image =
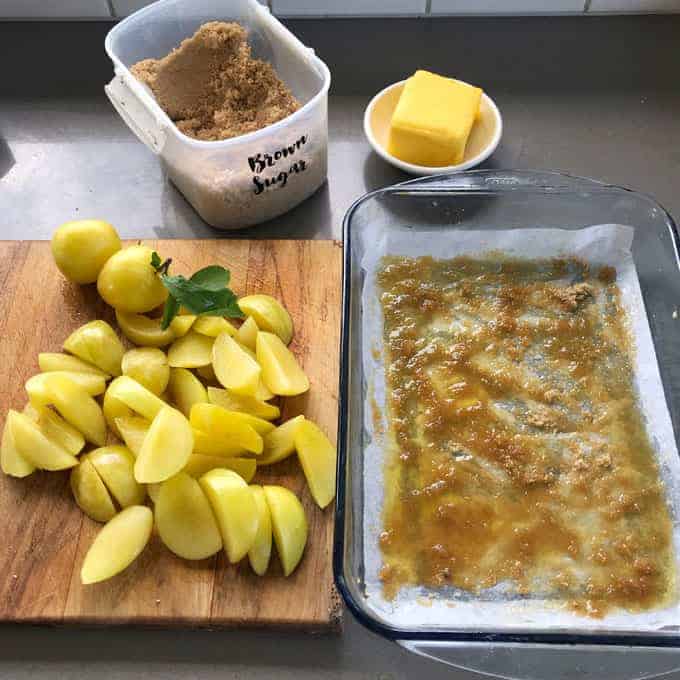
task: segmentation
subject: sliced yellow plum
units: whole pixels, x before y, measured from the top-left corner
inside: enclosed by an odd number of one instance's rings
[[[121,331],[129,340],[137,345],[147,347],[163,347],[171,343],[178,336],[172,328],[162,329],[160,318],[151,318],[141,314],[129,313],[117,310],[116,313],[116,320]]]
[[[195,428],[193,428],[194,442],[194,453],[205,455],[223,457],[233,457],[248,456],[252,454],[242,446],[234,442],[230,437],[222,435],[216,437],[214,434],[209,434]],[[251,438],[252,434],[249,429],[247,436]]]
[[[261,369],[257,361],[250,356],[249,352],[240,345],[228,333],[222,333],[215,340],[212,351],[212,365],[220,384],[236,393],[253,396],[257,390],[260,379]]]
[[[197,317],[192,314],[179,314],[171,320],[169,327],[173,332],[177,338],[182,337],[190,330]]]
[[[280,417],[280,411],[278,407],[250,396],[236,394],[230,390],[212,387],[208,387],[207,392],[208,399],[211,403],[222,407],[230,411],[235,411],[249,414],[258,418],[266,420],[274,420]]]
[[[26,415],[36,422],[41,430],[47,438],[52,440],[73,456],[77,456],[81,451],[85,445],[85,440],[82,434],[74,427],[67,422],[57,413],[48,407],[40,406],[34,407],[30,402],[25,405],[24,412]]]
[[[179,410],[166,406],[161,409],[153,420],[145,438],[135,464],[134,470],[136,480],[141,483],[151,483],[164,481],[180,471],[186,464],[192,452],[194,443],[192,430],[189,422]]]
[[[249,316],[239,328],[234,338],[242,345],[254,352],[256,348],[256,337],[259,329],[257,324],[253,317]]]
[[[10,430],[16,451],[34,467],[51,471],[71,468],[78,464],[78,459],[66,451],[44,435],[36,423],[26,415],[13,411],[10,421]]]
[[[171,367],[189,368],[193,368],[205,366],[211,363],[212,357],[212,350],[214,339],[208,336],[197,333],[192,329],[185,335],[175,340],[168,350],[168,362]]]
[[[274,430],[275,426],[270,422],[247,413],[235,411],[230,411],[216,404],[204,403],[195,406],[192,410],[191,422],[193,427],[209,433],[212,432],[218,433],[223,432],[230,433],[231,423],[235,421],[239,421],[250,426],[260,435],[266,434]]]
[[[228,333],[231,337],[237,334],[237,329],[223,317],[205,315],[207,316],[199,316],[194,322],[192,328],[195,332],[214,338],[224,332]]]
[[[74,331],[64,342],[64,349],[79,358],[96,366],[102,370],[114,376],[121,375],[121,361],[125,350],[119,338],[111,326],[103,320],[95,320],[84,325]]]
[[[169,390],[171,397],[173,401],[186,417],[189,417],[193,404],[202,403],[209,401],[206,389],[200,381],[192,372],[187,369],[181,368],[172,368],[170,373]]]
[[[215,456],[193,453],[182,471],[193,477],[199,477],[211,470],[217,468],[221,468],[233,470],[241,476],[246,482],[250,482],[253,478],[255,474],[257,465],[255,459],[249,458],[229,457]]]
[[[132,417],[134,412],[124,403],[111,394],[111,390],[107,389],[103,399],[102,408],[105,419],[108,425],[118,438],[124,439],[118,428],[117,421],[121,418]]]
[[[70,484],[76,503],[88,517],[99,522],[107,522],[115,516],[116,510],[111,498],[109,492],[88,457],[84,457],[71,472]]]
[[[116,418],[115,423],[122,439],[127,447],[136,458],[138,456],[142,446],[145,437],[151,424],[149,420],[138,416],[129,415]]]
[[[0,445],[0,467],[5,474],[15,477],[20,478],[28,476],[35,470],[35,466],[19,452],[15,444],[14,437],[12,433],[12,423],[14,416],[17,412],[10,409],[7,415]]]
[[[149,312],[165,302],[168,292],[151,264],[152,250],[144,245],[134,245],[117,252],[106,262],[97,279],[97,288],[100,295],[106,302],[117,310],[132,313],[142,313]]]
[[[248,553],[249,562],[254,572],[261,576],[266,573],[270,560],[272,544],[272,529],[271,516],[262,486],[256,485],[251,485],[251,487],[257,509],[258,525],[257,531],[254,542]]]
[[[106,580],[118,574],[128,567],[142,552],[150,539],[153,526],[153,513],[147,506],[135,505],[123,510],[104,525],[95,538],[86,555],[81,570],[81,580],[83,584],[91,584]]]
[[[258,459],[258,465],[268,465],[276,463],[283,460],[291,455],[295,452],[295,436],[298,428],[305,419],[303,415],[299,415],[287,421],[279,426],[273,431],[263,436],[264,448],[262,455]]]
[[[252,491],[242,477],[232,470],[220,469],[214,469],[204,474],[200,479],[200,485],[209,500],[218,523],[227,556],[231,563],[235,563],[241,560],[248,552],[252,546],[257,533],[258,523],[257,508]]]
[[[170,370],[167,357],[163,351],[154,347],[140,347],[131,349],[124,354],[121,365],[123,374],[132,378],[156,395],[161,395],[167,388],[170,375]]]
[[[47,372],[60,371],[91,374],[102,377],[107,380],[112,376],[97,367],[77,357],[63,353],[40,353],[38,356],[39,367],[42,372]]]
[[[252,350],[248,347],[240,343],[234,338],[236,342],[242,351],[246,353],[253,361],[257,361],[256,354],[254,350]]]
[[[54,371],[47,373],[41,373],[31,377],[25,384],[25,388],[32,404],[35,406],[45,405],[49,403],[49,396],[46,387],[47,381],[49,376],[60,376],[69,380],[84,389],[89,395],[94,396],[104,393],[106,386],[104,378],[93,374],[61,371]]]
[[[153,420],[157,413],[168,405],[162,399],[143,386],[139,383],[128,376],[120,376],[112,381],[107,390],[107,394],[115,398],[140,415],[149,420]],[[123,413],[119,415],[130,415]]]
[[[218,385],[218,381],[211,364],[206,366],[196,368],[196,372],[199,377],[206,383],[210,383],[214,385]]]
[[[245,423],[251,426],[256,432],[262,436],[271,432],[277,428],[273,423],[250,414],[242,412],[231,411],[228,413],[231,413],[238,417]]]
[[[58,227],[53,234],[51,241],[51,248],[56,265],[66,278],[78,284],[85,284],[94,283],[107,260],[116,252],[121,249],[121,241],[114,227],[109,223],[99,220],[86,219],[67,222]]]
[[[254,397],[261,401],[268,401],[275,397],[274,393],[265,385],[261,376]]]
[[[297,428],[294,435],[295,447],[312,495],[319,507],[324,508],[332,501],[335,495],[336,481],[336,449],[317,425],[306,419]]]
[[[190,415],[190,422],[192,427],[209,435],[214,438],[216,442],[224,441],[257,454],[262,453],[263,443],[262,438],[244,414],[228,411],[216,405],[202,403],[193,405]],[[266,420],[261,422],[271,426]]]
[[[287,346],[290,342],[293,335],[293,324],[289,313],[275,298],[261,293],[240,298],[238,304],[243,313],[252,317],[260,330],[276,334]]]
[[[87,441],[100,446],[106,442],[106,423],[100,404],[80,386],[68,378],[55,372],[46,374],[45,387],[49,401],[64,419],[84,435]]]
[[[267,486],[262,487],[271,516],[273,536],[285,576],[290,575],[298,565],[302,557],[308,536],[308,527],[304,509],[296,495],[286,488],[279,486]]]
[[[145,488],[135,480],[134,473],[135,457],[127,447],[118,445],[98,448],[87,454],[87,458],[92,464],[108,490],[120,507],[124,508],[133,505],[138,505],[144,500],[146,493]]]
[[[192,560],[206,559],[219,551],[223,545],[221,534],[210,504],[198,481],[187,474],[181,472],[161,484],[155,503],[155,514],[156,524],[161,540],[172,552],[185,559]]]
[[[163,482],[157,483],[151,483],[146,485],[147,493],[150,498],[154,504],[157,502],[158,495],[162,486]]]
[[[271,333],[260,331],[257,336],[257,359],[262,368],[262,377],[264,384],[276,395],[293,396],[306,392],[309,388],[309,381],[293,354],[284,344],[278,336]]]

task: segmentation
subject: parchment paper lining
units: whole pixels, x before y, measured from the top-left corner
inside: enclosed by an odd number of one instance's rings
[[[367,443],[364,452],[364,555],[366,590],[369,606],[388,623],[398,627],[415,629],[420,626],[462,629],[471,628],[478,631],[548,629],[552,631],[629,630],[637,632],[652,632],[663,628],[680,629],[680,603],[664,609],[637,614],[614,612],[599,620],[581,616],[565,609],[560,601],[538,599],[502,600],[501,589],[485,592],[481,599],[459,590],[460,598],[443,598],[420,588],[403,589],[394,601],[385,601],[378,575],[382,560],[377,540],[382,527],[384,445],[383,438],[387,423],[377,428],[373,421],[373,410],[367,401],[374,399],[379,411],[385,414],[385,375],[381,352],[373,352],[382,348],[382,315],[376,283],[376,274],[383,256],[430,256],[447,259],[463,255],[481,257],[490,252],[501,252],[504,256],[532,259],[575,256],[593,265],[610,265],[617,268],[617,281],[637,351],[635,358],[636,387],[652,444],[657,455],[673,520],[676,563],[679,573],[678,548],[680,544],[680,461],[631,249],[634,230],[627,226],[608,224],[573,230],[549,229],[520,229],[501,231],[431,231],[366,229],[361,235],[367,245],[361,265],[365,275],[362,296],[362,327],[365,386],[365,430]]]

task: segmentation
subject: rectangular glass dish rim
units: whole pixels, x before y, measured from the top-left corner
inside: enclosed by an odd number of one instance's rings
[[[581,200],[583,192],[607,197],[634,196],[636,200],[649,206],[655,219],[663,221],[672,241],[676,275],[680,273],[680,237],[675,223],[670,214],[651,197],[626,188],[585,178],[555,172],[485,170],[413,180],[370,192],[356,201],[348,210],[343,221],[343,236],[344,256],[338,435],[338,475],[333,562],[336,585],[349,609],[359,622],[374,632],[389,639],[404,641],[410,640],[544,644],[569,644],[680,648],[680,631],[658,632],[570,632],[563,629],[558,632],[540,631],[474,631],[437,627],[411,629],[394,626],[378,619],[355,598],[345,572],[345,534],[348,510],[346,505],[348,497],[346,468],[348,464],[349,404],[352,397],[349,393],[352,364],[350,356],[352,292],[360,295],[360,290],[352,290],[353,257],[351,219],[364,202],[374,199],[391,196],[491,196],[506,193],[533,195],[573,195]],[[660,360],[659,364],[665,391],[669,389],[667,376]],[[457,224],[449,224],[444,228],[452,230],[459,228]],[[675,437],[677,430],[673,421]]]

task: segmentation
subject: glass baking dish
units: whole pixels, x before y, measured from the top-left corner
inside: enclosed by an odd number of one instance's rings
[[[634,227],[632,251],[647,312],[676,443],[678,439],[678,408],[680,404],[680,349],[677,306],[680,302],[680,271],[677,228],[669,214],[649,196],[588,179],[549,172],[485,170],[414,180],[373,192],[359,199],[349,210],[344,221],[345,258],[338,450],[338,487],[334,555],[335,581],[350,611],[369,629],[418,653],[498,677],[539,679],[565,677],[616,679],[652,677],[680,667],[680,624],[650,631],[599,628],[517,629],[490,622],[481,631],[462,626],[396,626],[389,613],[374,606],[367,596],[364,579],[363,492],[364,417],[367,383],[362,356],[362,257],[371,244],[364,244],[360,234],[368,225],[397,230],[447,230],[453,239],[460,230],[539,228],[577,229],[591,225],[611,223]]]

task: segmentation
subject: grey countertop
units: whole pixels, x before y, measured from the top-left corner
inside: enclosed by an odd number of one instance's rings
[[[84,217],[99,217],[113,223],[124,237],[204,237],[224,234],[206,226],[162,172],[156,157],[131,134],[103,96],[0,100],[0,171],[5,173],[0,183],[0,226],[3,238],[49,238],[54,228],[63,221]],[[577,92],[530,92],[519,96],[501,90],[493,95],[504,116],[504,135],[496,154],[481,167],[551,169],[589,176],[650,193],[672,213],[680,218],[680,195],[677,189],[680,166],[680,92],[592,92],[586,96]],[[227,233],[232,236],[298,238],[340,238],[343,215],[352,202],[368,191],[410,178],[386,163],[371,150],[363,135],[362,115],[370,96],[333,94],[329,104],[329,175],[327,184],[304,203],[285,216],[251,229]]]
[[[504,140],[486,167],[553,169],[597,178],[650,193],[678,218],[680,214],[680,84],[678,80],[680,17],[600,17],[296,21],[289,25],[328,62],[334,77],[329,109],[329,177],[327,185],[305,203],[282,218],[235,235],[253,237],[340,238],[342,218],[351,202],[367,191],[408,178],[373,155],[363,137],[361,115],[374,92],[419,66],[456,74],[484,86],[498,103],[505,120]],[[134,138],[108,104],[101,87],[113,74],[101,47],[108,26],[101,24],[0,24],[0,54],[3,66],[0,88],[0,237],[5,238],[48,238],[56,224],[86,215],[109,219],[125,237],[215,236],[163,175],[155,157]],[[260,678],[473,678],[473,673],[451,670],[410,654],[362,629],[347,613],[342,636],[312,638],[290,633],[47,629],[5,626],[0,632],[0,678],[84,678]],[[561,667],[552,678],[578,677],[578,671]]]
[[[460,62],[466,79],[483,85],[497,102],[504,117],[504,136],[496,153],[482,167],[552,169],[593,177],[650,193],[673,214],[680,216],[677,174],[680,169],[680,87],[675,79],[680,62],[680,52],[673,45],[680,35],[680,16],[599,18],[585,17],[407,20],[335,20],[291,22],[291,27],[329,63],[333,76],[329,113],[329,175],[327,185],[291,213],[256,228],[229,234],[253,237],[340,238],[343,214],[352,202],[366,192],[409,178],[371,152],[362,132],[362,113],[372,94],[419,66],[455,73]],[[56,224],[82,216],[97,216],[112,222],[126,237],[183,237],[215,235],[163,175],[157,159],[126,129],[101,90],[113,73],[102,47],[106,24],[0,24],[0,54],[6,64],[15,59],[16,65],[4,73],[0,96],[0,224],[3,238],[48,238]],[[418,57],[393,48],[410,42]],[[40,35],[40,44],[25,53],[22,47]]]

